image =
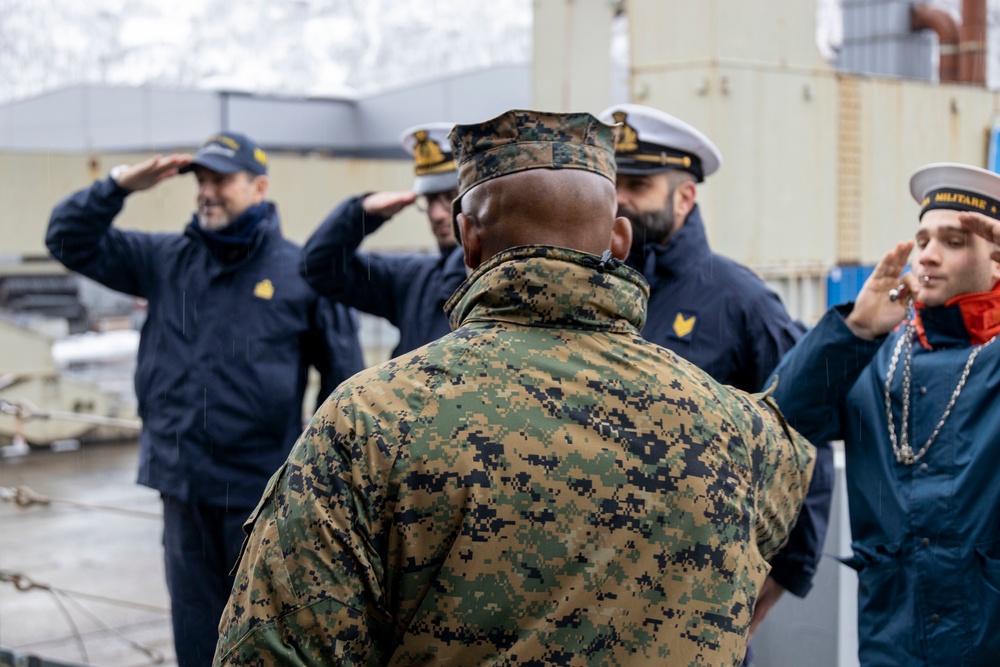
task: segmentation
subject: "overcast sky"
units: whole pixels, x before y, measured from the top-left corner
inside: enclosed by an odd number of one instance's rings
[[[301,95],[349,95],[404,85],[409,82],[492,65],[529,62],[531,55],[532,0],[237,0],[0,0],[0,103],[76,83],[145,84]],[[817,45],[828,56],[842,37],[838,0],[816,0],[818,10]],[[992,61],[1000,55],[997,27],[991,25]],[[991,23],[1000,11],[1000,0],[989,0]],[[962,0],[936,0],[957,12]],[[995,86],[1000,70],[990,62],[990,82]]]
[[[53,88],[83,82],[134,85],[152,83],[170,86],[235,89],[259,92],[313,95],[332,95],[375,90],[403,85],[409,81],[500,64],[528,62],[531,49],[532,0],[238,0],[0,0],[0,101],[22,98]]]

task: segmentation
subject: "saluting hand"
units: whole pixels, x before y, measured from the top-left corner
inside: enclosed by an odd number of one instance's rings
[[[864,284],[856,300],[853,311],[846,319],[846,324],[856,336],[867,339],[873,339],[887,334],[900,323],[907,313],[907,296],[918,293],[919,285],[917,278],[912,272],[902,275],[907,260],[914,246],[914,241],[910,240],[899,243],[882,258]],[[890,290],[904,284],[904,289],[896,301],[890,300]]]
[[[114,178],[119,186],[130,191],[136,191],[148,189],[162,181],[178,174],[179,169],[189,164],[193,158],[190,154],[173,154],[165,157],[158,155],[139,163],[129,166]]]
[[[958,217],[961,223],[972,232],[980,236],[995,245],[1000,245],[1000,221],[976,212],[961,212]],[[995,261],[1000,262],[1000,248],[994,248],[991,252],[991,258]]]
[[[404,208],[414,203],[417,196],[415,193],[408,191],[399,191],[397,192],[378,192],[367,196],[362,202],[362,207],[365,212],[373,215],[377,215],[386,218],[390,218]]]

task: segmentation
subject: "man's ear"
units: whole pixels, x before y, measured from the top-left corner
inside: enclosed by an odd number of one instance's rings
[[[473,223],[472,219],[464,213],[458,213],[457,219],[460,235],[460,239],[464,252],[466,266],[473,270],[477,269],[481,263],[481,242],[477,226]]]
[[[267,175],[258,175],[254,177],[253,183],[254,195],[253,197],[254,203],[262,203],[265,199],[269,183]]]
[[[631,248],[633,230],[628,218],[624,217],[617,217],[614,222],[612,233],[610,249],[612,256],[622,261],[626,260]]]
[[[673,199],[675,222],[678,228],[685,221],[688,215],[694,207],[696,202],[696,184],[690,181],[686,180],[678,184],[675,189]]]

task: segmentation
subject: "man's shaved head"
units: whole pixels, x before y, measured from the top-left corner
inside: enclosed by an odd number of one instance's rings
[[[538,244],[570,248],[597,255],[613,246],[617,204],[614,184],[604,176],[582,169],[531,169],[487,181],[478,185],[465,194],[462,200],[462,216],[467,222],[463,229],[463,236],[470,232],[477,236],[479,256],[471,259],[467,248],[467,263],[474,268],[481,262],[502,251],[515,246]]]

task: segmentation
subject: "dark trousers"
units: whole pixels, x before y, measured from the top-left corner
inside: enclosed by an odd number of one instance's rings
[[[162,495],[164,510],[163,544],[167,585],[171,600],[171,612],[178,667],[202,667],[211,665],[218,637],[218,624],[231,592],[233,580],[229,573],[235,564],[244,538],[242,525],[254,508],[226,508],[182,502],[174,497]]]

